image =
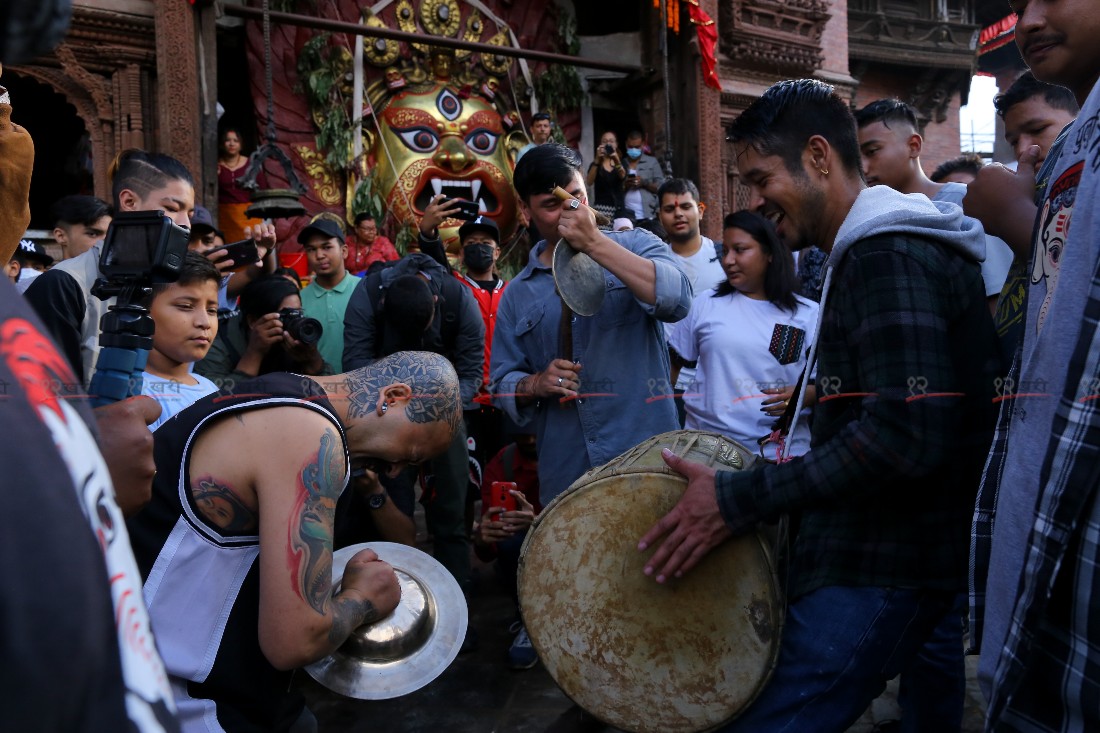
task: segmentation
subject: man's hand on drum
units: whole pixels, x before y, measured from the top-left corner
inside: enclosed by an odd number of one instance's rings
[[[638,545],[639,551],[644,551],[656,542],[660,542],[656,550],[646,563],[644,571],[647,576],[654,576],[657,583],[664,583],[671,578],[680,578],[701,561],[709,551],[731,537],[732,533],[726,525],[719,510],[715,487],[715,468],[684,460],[665,448],[661,455],[668,466],[688,479],[688,485],[676,506],[645,534]]]
[[[543,371],[529,376],[524,379],[526,383],[524,392],[532,398],[543,399],[554,397],[563,398],[573,398],[577,396],[580,383],[579,371],[583,368],[580,364],[563,359],[554,359]]]
[[[483,515],[477,527],[475,541],[480,544],[491,544],[508,539],[516,534],[525,530],[533,523],[535,516],[534,508],[521,491],[511,489],[510,493],[515,499],[520,509],[513,511],[507,511],[502,507],[490,507]]]

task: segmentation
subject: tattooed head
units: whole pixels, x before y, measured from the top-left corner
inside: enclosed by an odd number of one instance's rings
[[[349,418],[359,418],[373,411],[383,390],[392,384],[401,383],[408,385],[413,393],[406,405],[406,415],[409,421],[415,423],[444,422],[453,431],[457,429],[462,418],[462,408],[457,374],[447,359],[435,353],[405,351],[381,358],[369,365],[346,374],[350,405]]]

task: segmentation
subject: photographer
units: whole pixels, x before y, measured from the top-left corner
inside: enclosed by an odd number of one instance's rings
[[[250,284],[241,294],[240,303],[241,312],[223,323],[207,356],[195,365],[195,372],[213,381],[223,390],[232,389],[236,383],[279,370],[314,376],[335,374],[331,365],[325,362],[317,348],[317,340],[309,341],[299,329],[304,324],[319,332],[321,327],[315,320],[302,318],[300,293],[294,284],[282,277],[267,276]]]
[[[596,150],[596,158],[589,166],[586,176],[586,182],[592,207],[610,218],[615,218],[616,212],[624,207],[624,183],[626,172],[619,153],[616,134],[612,131],[606,131],[601,137]]]

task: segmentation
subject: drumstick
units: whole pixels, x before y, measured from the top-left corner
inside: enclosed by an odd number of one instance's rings
[[[577,199],[559,186],[555,186],[550,192],[561,200],[567,202]],[[607,216],[583,204],[580,204],[594,213],[597,224],[601,226],[609,226],[612,222]]]

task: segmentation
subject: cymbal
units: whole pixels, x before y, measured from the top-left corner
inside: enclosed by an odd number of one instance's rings
[[[359,550],[370,549],[394,568],[401,586],[401,600],[392,614],[374,623],[357,628],[343,645],[332,654],[306,667],[306,671],[319,683],[337,693],[361,700],[379,700],[396,698],[418,690],[437,678],[457,656],[465,636],[468,620],[468,609],[461,588],[451,574],[430,555],[409,546],[386,542],[369,542],[343,548],[333,553],[333,591],[338,589],[347,563]]]
[[[574,249],[566,239],[560,239],[553,254],[552,265],[553,277],[560,296],[567,306],[575,313],[582,316],[592,316],[602,307],[605,291],[603,268],[588,255]]]

